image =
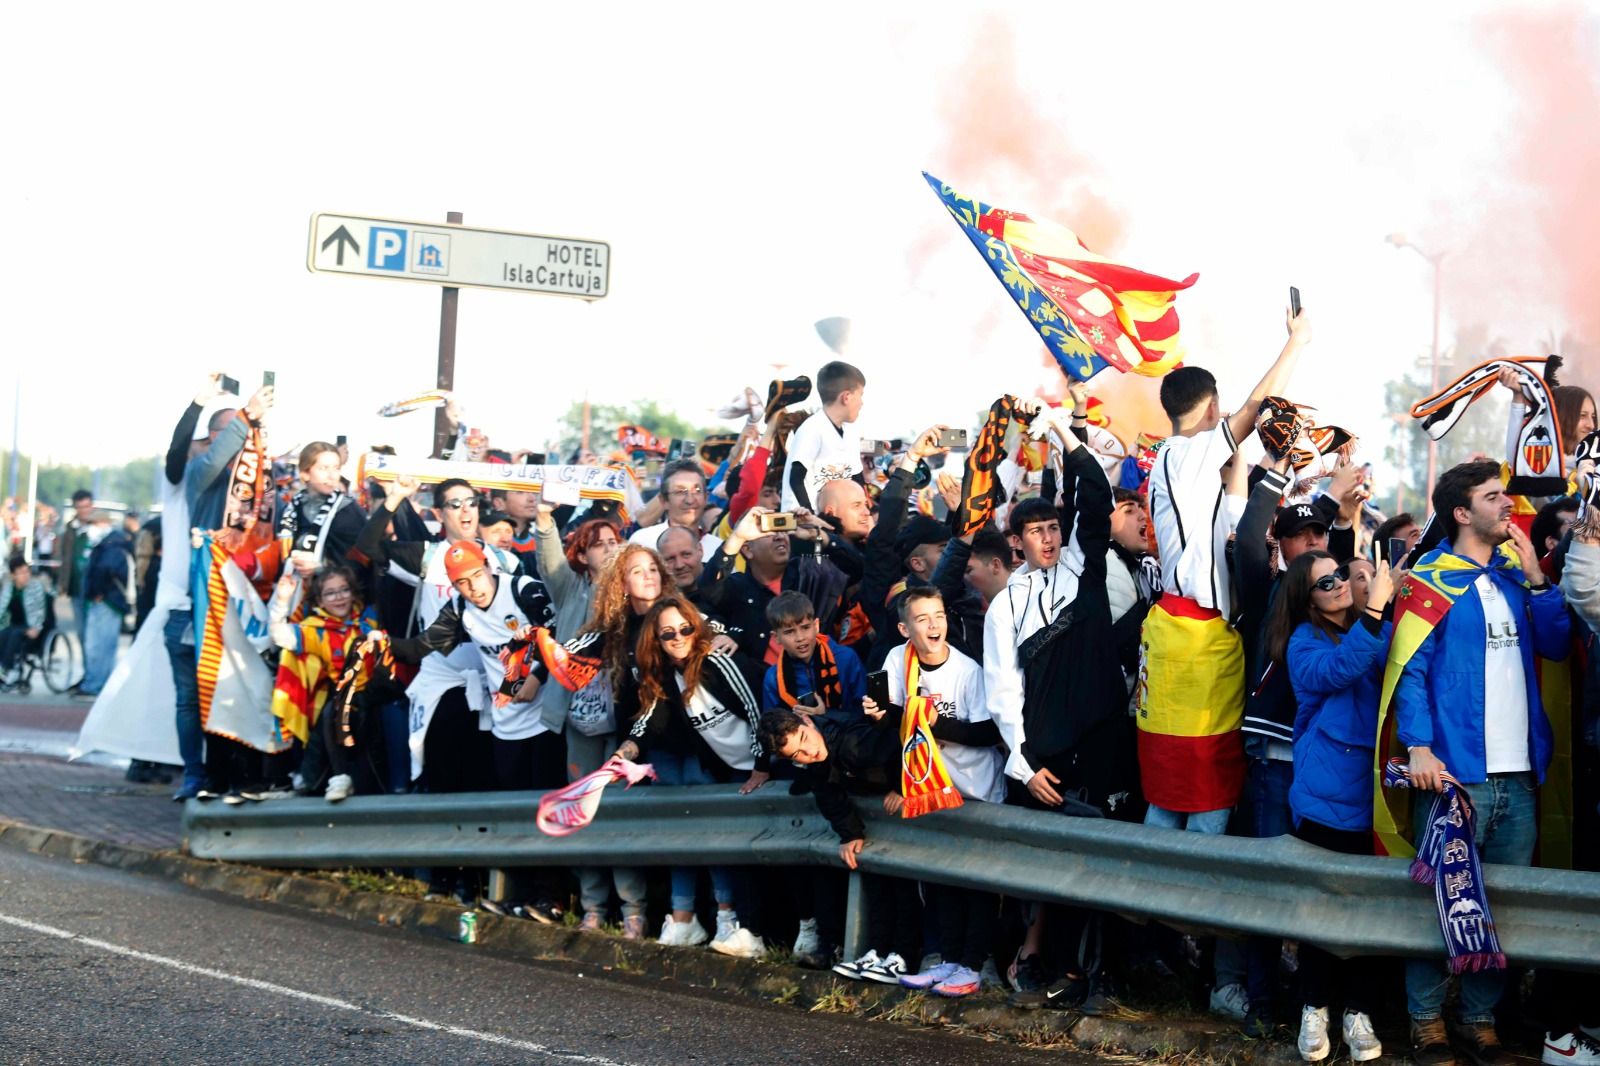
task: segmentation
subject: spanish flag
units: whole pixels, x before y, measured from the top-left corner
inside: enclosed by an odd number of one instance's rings
[[[963,195],[925,172],[923,176],[1037,330],[1065,375],[1075,380],[1088,380],[1105,367],[1157,378],[1182,364],[1183,354],[1175,305],[1176,291],[1191,287],[1199,275],[1176,281],[1125,266],[1089,251],[1072,231],[1063,226],[994,207]]]

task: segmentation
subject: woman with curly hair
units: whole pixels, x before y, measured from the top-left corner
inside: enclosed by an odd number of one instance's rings
[[[661,595],[666,570],[652,548],[621,544],[615,525],[597,518],[578,527],[564,553],[556,546],[560,544],[548,507],[541,504],[535,529],[540,567],[558,609],[557,634],[566,639],[573,600],[584,602],[588,620],[577,637],[566,641],[569,650],[599,659],[603,666],[591,682],[567,697],[568,776],[572,781],[598,768],[618,745],[618,722],[628,720],[638,705],[632,670],[633,654],[646,612]],[[624,937],[642,939],[645,928],[646,881],[640,870],[620,868],[581,868],[578,874],[584,917],[580,927],[593,931],[603,927],[612,883],[622,903]]]
[[[617,755],[630,760],[648,757],[662,785],[712,784],[748,774],[739,791],[748,795],[768,780],[769,761],[756,736],[761,710],[756,694],[765,667],[713,648],[713,633],[705,618],[687,599],[674,595],[659,599],[644,617],[636,652],[638,712]],[[740,927],[734,905],[734,871],[725,867],[712,867],[710,871],[717,907],[717,933],[710,946],[722,954],[759,958],[765,950],[760,938]],[[672,909],[659,939],[665,945],[692,946],[706,942],[707,934],[695,916],[698,869],[677,866],[671,871]]]

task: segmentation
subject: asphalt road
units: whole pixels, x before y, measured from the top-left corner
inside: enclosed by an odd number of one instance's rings
[[[0,849],[0,1063],[515,1063],[647,1066],[654,1064],[858,1063],[968,1066],[1102,1060],[732,999],[620,976],[599,976],[569,965],[520,962],[391,930],[211,895],[157,879]]]

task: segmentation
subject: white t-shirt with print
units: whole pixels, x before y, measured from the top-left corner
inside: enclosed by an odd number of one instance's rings
[[[841,427],[835,426],[824,410],[817,410],[792,433],[787,446],[787,457],[783,476],[781,509],[791,513],[799,504],[791,484],[792,467],[795,462],[802,463],[806,472],[805,484],[813,512],[818,510],[818,495],[823,484],[831,480],[849,479],[862,472],[860,435],[854,423],[846,423]]]
[[[726,707],[702,684],[687,696],[685,706],[690,723],[716,755],[730,768],[737,771],[752,771],[755,765],[755,756],[752,750],[750,722],[741,710]],[[685,680],[681,673],[677,675],[678,690],[683,691]]]
[[[1486,772],[1491,773],[1511,773],[1531,770],[1528,740],[1529,732],[1529,710],[1518,620],[1510,604],[1492,579],[1484,574],[1475,583],[1486,624],[1484,687]]]
[[[663,521],[651,526],[638,529],[629,539],[629,543],[659,551],[659,541],[670,525],[667,521]],[[721,537],[708,533],[700,537],[703,561],[709,562],[723,542]]]
[[[940,716],[967,722],[983,722],[991,719],[986,700],[982,665],[952,647],[946,662],[937,668],[920,667],[918,682],[919,694],[931,697]],[[978,747],[942,741],[938,746],[953,785],[963,797],[988,802],[1003,802],[1005,795],[1002,754],[997,747]],[[897,705],[905,705],[905,657],[910,647],[909,643],[893,648],[882,667],[888,674],[890,700]]]

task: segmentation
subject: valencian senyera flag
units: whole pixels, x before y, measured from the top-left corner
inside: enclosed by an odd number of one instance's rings
[[[1183,357],[1175,302],[1176,292],[1194,285],[1197,273],[1179,282],[1129,267],[1089,251],[1069,228],[967,198],[931,175],[922,175],[1039,333],[1064,374],[1075,380],[1087,380],[1106,367],[1156,378],[1181,365]]]

